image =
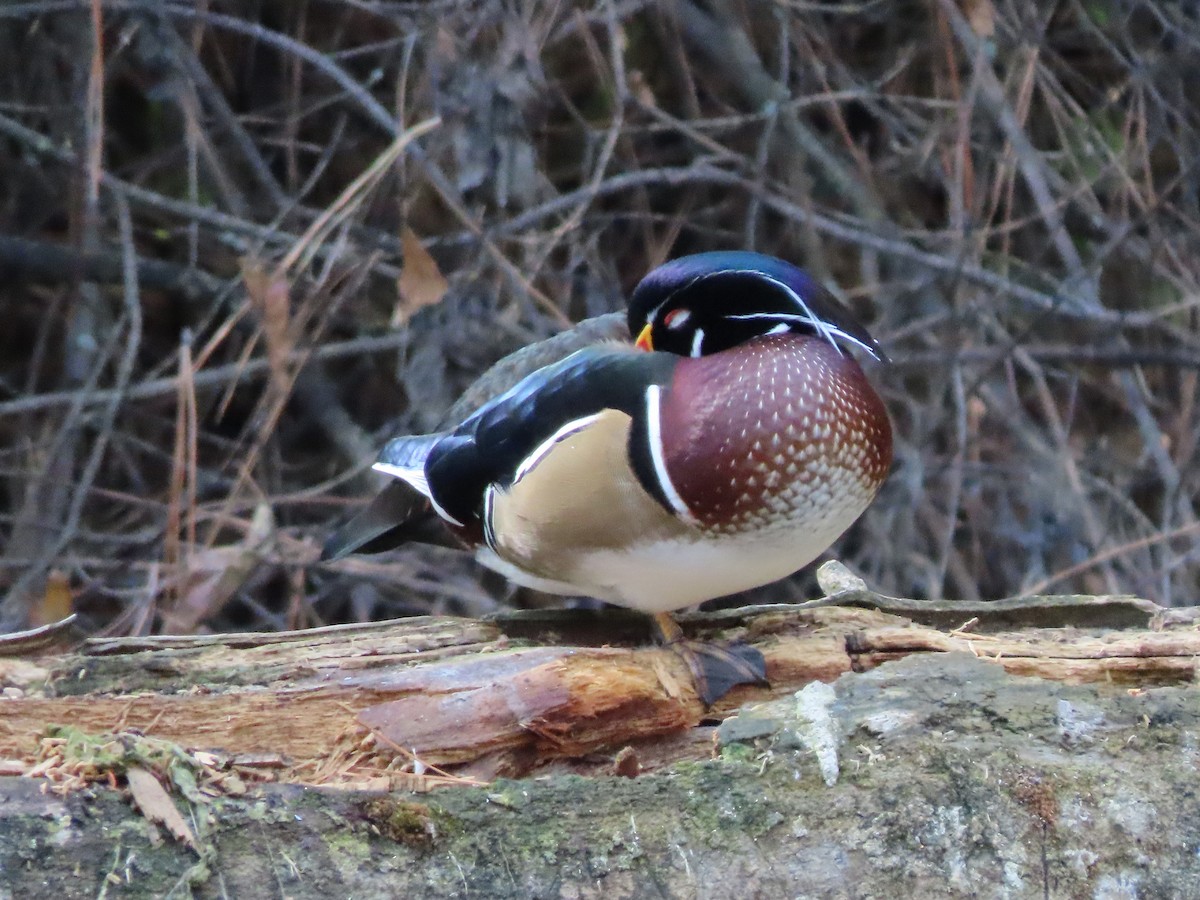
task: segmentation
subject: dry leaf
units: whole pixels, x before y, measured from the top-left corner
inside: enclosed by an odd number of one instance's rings
[[[458,48],[458,38],[452,29],[445,25],[440,25],[437,29],[434,39],[434,46],[433,50],[435,57],[441,61],[443,65],[447,65],[462,58]]]
[[[994,37],[995,31],[995,10],[991,0],[962,0],[963,11],[973,32],[980,38],[987,39]]]
[[[32,626],[41,626],[60,621],[71,615],[73,600],[68,577],[62,571],[52,570],[48,575],[42,596],[31,611],[30,618]]]
[[[419,309],[440,302],[448,290],[448,282],[439,269],[436,262],[424,247],[416,234],[406,226],[401,235],[404,263],[398,282],[400,299],[393,313],[391,321],[392,328],[401,326]]]
[[[184,583],[179,586],[176,602],[162,613],[164,633],[179,634],[193,634],[200,623],[218,613],[233,597],[262,561],[265,549],[275,530],[273,516],[268,504],[259,504],[245,535],[239,543],[227,546],[195,550],[187,556],[187,571]]]
[[[130,790],[137,806],[145,818],[152,822],[164,825],[176,839],[194,850],[196,847],[195,837],[189,825],[155,775],[141,767],[130,767],[126,774]]]
[[[642,105],[649,108],[657,108],[658,106],[653,90],[643,73],[635,69],[630,71],[628,79],[630,92],[635,99]]]
[[[262,322],[272,383],[277,389],[286,391],[289,380],[287,361],[293,347],[290,331],[289,282],[277,271],[267,271],[259,261],[246,257],[241,260],[242,277],[250,300],[258,311]]]
[[[627,745],[619,751],[613,762],[612,774],[619,777],[634,778],[641,774],[642,768],[638,755],[632,746]]]

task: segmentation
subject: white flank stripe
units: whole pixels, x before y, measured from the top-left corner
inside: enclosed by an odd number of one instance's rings
[[[462,527],[463,523],[447,513],[438,503],[431,493],[423,468],[403,467],[377,461],[372,467],[373,469],[403,480],[429,499],[434,509],[440,517],[457,526]]]
[[[702,355],[702,345],[705,335],[703,329],[698,328],[695,332],[692,343],[690,355],[695,358]]]
[[[520,463],[513,477],[513,485],[517,483],[537,465],[540,461],[553,447],[557,443],[571,434],[583,429],[599,418],[599,412],[570,422],[561,427],[540,445],[527,457]]]
[[[661,431],[660,414],[661,389],[659,385],[651,384],[646,391],[649,449],[654,470],[662,492],[677,515],[686,522],[695,525],[699,523],[675,488],[666,469]]]
[[[431,494],[429,496],[431,504],[438,515],[445,520],[459,527],[464,527],[462,522],[450,515],[436,500]]]

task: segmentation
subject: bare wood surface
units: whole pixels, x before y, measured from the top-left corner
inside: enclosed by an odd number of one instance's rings
[[[814,605],[749,607],[683,618],[691,637],[747,641],[766,657],[770,688],[741,687],[709,711],[698,701],[685,664],[670,650],[647,645],[642,619],[622,614],[551,611],[512,614],[485,621],[430,617],[290,633],[90,640],[69,655],[0,657],[0,758],[11,771],[43,762],[42,738],[48,726],[68,723],[88,733],[136,732],[237,759],[272,757],[271,777],[316,783],[348,783],[440,766],[474,777],[517,776],[568,761],[575,771],[594,771],[587,757],[670,737],[681,756],[695,755],[697,744],[678,738],[703,723],[719,721],[742,705],[790,695],[813,681],[827,682],[914,654],[965,653],[997,663],[1010,673],[1065,683],[1093,682],[1139,686],[1193,682],[1200,653],[1200,636],[1189,620],[1172,627],[1155,618],[1154,605],[1134,598],[1031,598],[1001,603],[993,613],[1003,622],[1019,616],[1083,621],[1092,613],[1100,619],[1142,623],[1123,630],[1072,627],[987,631],[977,603],[954,617],[961,628],[947,631],[912,621],[953,615],[948,606],[880,597],[851,582]],[[871,598],[887,608],[904,608],[910,618],[858,607]],[[672,762],[671,754],[658,754],[658,765]],[[826,588],[840,584],[825,571]]]

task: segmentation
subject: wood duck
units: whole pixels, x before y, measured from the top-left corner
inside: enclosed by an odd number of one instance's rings
[[[480,562],[523,585],[558,594],[585,595],[652,614],[668,643],[684,644],[669,612],[778,580],[799,570],[825,549],[865,511],[889,471],[892,457],[891,426],[883,404],[848,347],[883,360],[878,344],[841,303],[803,271],[779,259],[748,252],[712,252],[675,259],[650,272],[634,290],[627,312],[628,336],[575,349],[569,336],[550,339],[575,352],[516,378],[521,366],[498,364],[505,376],[488,400],[488,388],[472,388],[479,407],[437,434],[398,437],[387,444],[374,467],[408,484],[407,500],[376,502],[327,543],[325,558],[392,547],[436,521],[474,550]],[[690,647],[684,652],[707,704],[738,683],[764,679],[762,656],[747,647],[725,650]],[[602,317],[592,330],[608,338],[612,317]],[[537,350],[526,348],[526,360],[541,360]]]

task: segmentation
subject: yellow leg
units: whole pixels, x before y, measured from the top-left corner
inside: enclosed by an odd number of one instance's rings
[[[652,616],[662,642],[666,645],[674,644],[684,640],[682,629],[669,613],[659,613]]]

